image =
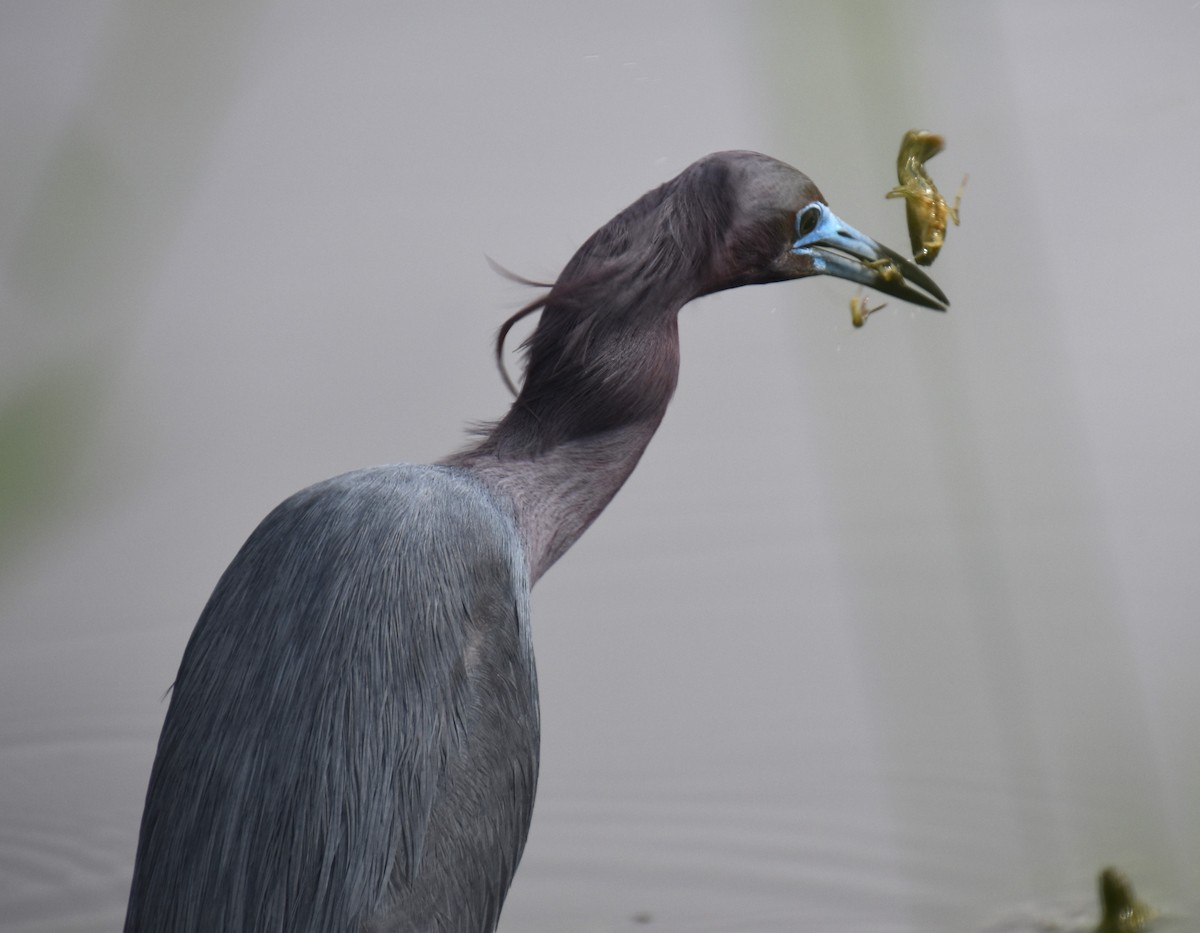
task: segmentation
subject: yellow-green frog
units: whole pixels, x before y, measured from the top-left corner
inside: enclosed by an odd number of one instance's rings
[[[927,172],[924,163],[944,149],[944,137],[928,131],[913,129],[904,134],[897,159],[897,172],[899,185],[887,193],[887,198],[904,197],[906,204],[906,216],[914,262],[923,265],[931,265],[944,244],[948,218],[959,225],[958,211],[966,176],[956,195],[953,207],[948,206]]]

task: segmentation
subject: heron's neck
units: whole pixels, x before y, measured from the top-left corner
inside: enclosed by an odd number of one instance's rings
[[[603,340],[591,347],[586,366],[562,359],[545,386],[538,387],[539,370],[531,367],[524,388],[509,413],[473,446],[443,461],[468,470],[511,503],[530,563],[531,581],[535,581],[579,538],[616,494],[635,467],[662,420],[678,379],[679,349],[675,315],[660,316],[658,326],[640,332],[633,343]]]
[[[704,228],[685,208],[701,199],[694,189],[724,190],[696,172],[686,173],[644,196],[591,236],[570,260],[547,297],[535,331],[529,339],[523,387],[511,410],[473,447],[444,461],[469,470],[512,504],[529,559],[531,580],[537,580],[585,531],[627,480],[661,421],[676,385],[679,369],[678,311],[690,300],[713,289],[711,261],[716,245],[703,236],[680,236],[678,231]],[[722,224],[708,223],[708,229],[724,229]]]
[[[468,450],[447,461],[470,471],[495,493],[511,503],[530,565],[531,583],[537,580],[585,531],[615,495],[635,467],[661,420],[644,420],[614,428],[592,436],[568,440],[544,452],[529,457],[507,458],[487,450]]]

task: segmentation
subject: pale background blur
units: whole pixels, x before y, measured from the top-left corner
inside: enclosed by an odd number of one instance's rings
[[[822,279],[726,293],[684,309],[682,383],[665,423],[627,489],[535,591],[534,620],[544,715],[542,784],[530,840],[501,931],[654,930],[971,930],[1015,914],[1032,923],[1093,908],[1095,872],[1115,862],[1167,911],[1192,920],[1200,874],[1200,437],[1199,426],[1200,2],[832,3],[187,3],[26,0],[0,6],[0,922],[3,931],[116,930],[121,923],[145,787],[169,688],[187,636],[216,578],[258,520],[288,493],[332,474],[377,462],[433,460],[461,444],[467,423],[501,415],[508,399],[488,354],[495,327],[533,293],[492,273],[484,255],[532,279],[551,279],[587,235],[630,201],[713,149],[761,149],[808,172],[843,219],[897,249],[909,249],[900,202],[887,200],[899,137],[911,126],[943,132],[949,146],[929,167],[948,195],[969,171],[961,217],[932,273],[954,303],[945,316],[891,302],[859,332],[849,324],[849,283]]]

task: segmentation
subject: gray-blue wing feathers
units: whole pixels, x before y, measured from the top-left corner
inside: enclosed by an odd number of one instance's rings
[[[300,492],[275,509],[252,534],[215,588],[184,654],[151,777],[126,930],[226,929],[308,931],[358,930],[392,885],[412,880],[421,860],[441,771],[462,735],[473,701],[467,663],[481,610],[500,615],[495,624],[515,625],[526,611],[527,581],[513,524],[476,481],[445,467],[386,467],[346,474]]]

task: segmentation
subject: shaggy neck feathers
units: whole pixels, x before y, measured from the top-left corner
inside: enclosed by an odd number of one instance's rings
[[[477,444],[444,461],[469,470],[512,503],[535,580],[571,546],[614,496],[637,463],[662,419],[677,383],[679,364],[677,313],[686,302],[716,288],[713,258],[720,245],[701,233],[728,229],[730,201],[718,195],[729,188],[723,165],[700,163],[634,203],[593,235],[572,258],[546,298],[539,323],[526,345],[525,379],[517,399],[504,418],[484,432]]]

